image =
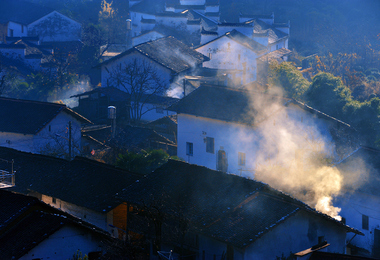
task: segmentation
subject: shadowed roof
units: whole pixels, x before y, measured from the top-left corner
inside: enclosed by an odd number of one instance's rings
[[[314,210],[305,204],[291,197],[272,188],[266,184],[234,175],[212,170],[207,168],[178,161],[169,160],[168,162],[144,178],[130,186],[119,194],[119,198],[134,203],[161,207],[162,213],[183,217],[189,221],[190,231],[199,232],[218,240],[229,243],[240,248],[244,248],[288,218],[302,210],[316,215],[334,223],[350,232],[361,233],[356,230],[344,225],[328,216]]]
[[[26,134],[36,134],[60,113],[63,111],[74,117],[84,123],[91,123],[90,121],[68,108],[63,104],[15,99],[0,97],[0,132],[8,132]]]
[[[136,46],[98,65],[96,67],[108,64],[136,51],[142,54],[163,66],[171,70],[176,73],[180,73],[181,72],[197,66],[203,62],[209,60],[209,58],[187,46],[187,45],[171,36],[162,38],[152,41],[147,42]]]
[[[41,155],[17,151],[9,148],[0,147],[0,158],[9,161],[14,160],[14,169],[16,172],[16,185],[9,190],[27,194],[33,191],[63,200],[64,201],[99,212],[105,213],[111,210],[115,207],[120,204],[114,199],[114,195],[141,177],[140,175],[103,163],[81,157],[77,157],[72,161]],[[0,169],[10,171],[11,165],[0,160]]]

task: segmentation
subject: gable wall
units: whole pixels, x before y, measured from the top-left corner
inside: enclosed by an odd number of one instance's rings
[[[344,229],[320,217],[313,214],[302,211],[290,217],[290,218],[279,224],[248,247],[245,252],[244,259],[275,259],[282,256],[282,253],[286,258],[292,253],[296,253],[318,244],[318,237],[324,236],[324,239],[331,245],[325,249],[328,252],[345,254],[345,241],[346,233]]]
[[[236,85],[245,84],[256,80],[257,64],[256,58],[258,57],[256,53],[240,44],[224,36],[216,40],[198,48],[196,50],[206,56],[210,57],[210,61],[203,62],[203,67],[219,69],[239,70],[240,72],[232,78]],[[246,64],[245,67],[245,72],[244,69],[244,64]]]
[[[39,36],[41,41],[59,41],[57,42],[66,41],[76,41],[80,40],[81,36],[81,25],[73,20],[55,11],[51,13],[28,25],[28,36]]]
[[[80,154],[81,150],[81,124],[78,120],[67,113],[62,111],[33,138],[33,152],[38,153],[51,152],[64,150],[68,155],[68,140],[69,136],[68,129],[69,121],[73,122],[72,123],[72,156]],[[51,130],[49,132],[49,125]]]
[[[13,37],[23,37],[28,35],[28,30],[27,26],[17,23],[10,21],[8,23],[8,28],[7,35],[8,37],[12,37],[11,32],[12,29],[13,31]]]
[[[352,241],[351,239],[355,234],[347,234],[347,240],[351,240],[352,244],[356,246],[372,252],[375,243],[374,239],[375,235],[375,230],[380,230],[380,212],[375,205],[380,205],[380,197],[370,194],[358,191],[351,193],[351,191],[340,195],[336,200],[336,206],[341,208],[340,216],[345,217],[347,225],[357,229],[364,233],[364,236],[356,236]],[[368,216],[368,221],[369,229],[363,229],[362,222],[363,215]],[[359,163],[357,166],[362,167]],[[380,244],[377,244],[378,248]],[[374,257],[380,257],[378,255]]]
[[[142,31],[141,26],[141,20],[142,18],[147,19],[156,19],[155,15],[148,14],[136,12],[131,11],[132,30],[132,37],[135,37],[141,34]]]
[[[113,70],[117,70],[121,64],[121,66],[131,63],[134,59],[138,59],[140,61],[144,61],[149,63],[156,68],[157,74],[163,79],[167,86],[171,85],[170,84],[171,76],[171,71],[168,69],[146,57],[146,56],[136,52],[127,55],[101,67],[101,86],[105,87],[108,86],[112,86],[112,83],[110,78],[110,74]],[[124,91],[126,90],[121,86],[113,86],[116,87]]]
[[[93,252],[102,251],[102,243],[101,239],[94,236],[88,230],[80,229],[72,225],[65,225],[53,234],[39,244],[25,255],[19,259],[21,260],[38,259],[50,259],[63,260],[72,259],[73,255],[77,253],[78,249],[83,255]]]

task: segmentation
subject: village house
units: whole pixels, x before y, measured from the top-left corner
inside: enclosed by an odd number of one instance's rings
[[[1,97],[0,100],[0,146],[12,148],[22,151],[38,153],[50,154],[65,158],[72,157],[81,152],[81,126],[85,124],[91,124],[90,121],[72,110],[63,104],[14,99]]]
[[[80,40],[82,27],[81,24],[58,12],[37,4],[22,0],[16,0],[12,1],[2,1],[0,4],[0,23],[3,25],[5,29],[1,31],[4,35],[0,35],[0,41],[5,41],[7,36],[10,37],[14,37],[37,36],[42,42],[63,42],[76,41]]]
[[[117,196],[120,200],[129,201],[133,206],[133,211],[129,212],[127,223],[128,232],[139,234],[142,239],[151,241],[152,249],[167,252],[171,250],[176,254],[190,256],[194,259],[234,259],[238,260],[251,259],[273,259],[291,256],[295,253],[327,240],[330,245],[326,250],[330,252],[345,254],[346,232],[361,235],[360,231],[349,227],[334,219],[318,212],[301,202],[260,182],[232,175],[179,161],[169,160],[167,163],[122,191]]]
[[[28,67],[29,70],[34,71],[41,71],[51,69],[53,73],[57,70],[51,68],[50,63],[52,59],[53,49],[46,46],[39,45],[39,41],[38,37],[7,37],[7,44],[0,44],[0,52],[2,61],[9,66],[13,65],[18,68],[23,66]]]
[[[170,90],[178,88],[183,88],[182,78],[186,75],[192,75],[196,69],[202,67],[203,62],[208,60],[208,58],[200,53],[192,49],[183,43],[170,36],[169,37],[161,38],[154,41],[144,43],[134,47],[96,66],[101,69],[101,87],[107,87],[112,86],[127,92],[130,92],[130,86],[124,87],[119,83],[122,79],[116,75],[128,66],[132,66],[135,61],[137,64],[137,68],[142,68],[149,67],[154,74],[156,79],[160,81],[160,85],[163,85],[165,90]],[[145,94],[152,94],[148,92]]]
[[[94,122],[101,123],[108,123],[108,107],[113,106],[116,108],[117,118],[129,120],[131,116],[129,102],[133,102],[131,94],[114,87],[100,87],[89,91],[71,96],[71,98],[79,98],[79,105],[74,109]],[[140,98],[139,102],[142,107],[140,122],[149,122],[169,115],[173,115],[175,113],[166,109],[167,107],[179,100],[171,97],[145,94]]]
[[[53,208],[33,197],[14,193],[0,189],[0,259],[60,259],[65,260],[70,259],[77,253],[88,256],[88,259],[97,259],[108,251],[112,245],[118,243],[108,233],[80,219],[74,217],[59,210]]]
[[[204,44],[196,48],[196,50],[204,55],[209,57],[210,61],[204,62],[204,67],[216,69],[231,70],[236,71],[230,77],[235,84],[236,85],[240,85],[255,81],[257,72],[257,58],[265,54],[267,50],[265,46],[253,40],[237,30],[232,30],[219,37]]]
[[[79,218],[109,232],[113,236],[125,240],[127,233],[132,241],[149,241],[152,258],[156,250],[168,251],[173,250],[175,254],[194,255],[194,259],[212,259],[225,256],[229,259],[250,259],[254,257],[261,259],[273,259],[277,256],[288,256],[325,240],[329,243],[328,252],[345,253],[345,240],[347,231],[361,235],[362,233],[326,215],[319,213],[301,202],[260,182],[182,162],[170,160],[152,173],[145,176],[131,173],[105,164],[78,157],[72,161],[22,152],[7,148],[0,148],[0,158],[7,161],[14,160],[14,167],[17,173],[16,185],[9,190],[31,195],[54,207]],[[0,164],[1,169],[7,170],[10,166],[2,160]]]
[[[117,168],[117,167],[81,157],[77,157],[70,161],[54,157],[23,152],[8,148],[0,147],[0,169],[11,173],[12,166],[9,162],[14,161],[13,170],[16,171],[16,178],[15,185],[7,189],[15,192],[35,197],[47,204],[62,211],[81,219],[109,233],[114,237],[119,238],[123,238],[124,233],[120,231],[126,228],[126,217],[127,204],[122,201],[115,199],[115,195],[139,179],[141,175]]]
[[[257,167],[270,162],[275,164],[271,159],[276,158],[274,153],[265,153],[265,144],[276,137],[271,135],[263,138],[268,134],[281,127],[297,134],[305,142],[300,142],[301,146],[297,148],[298,152],[288,158],[293,161],[300,156],[305,156],[314,152],[322,152],[334,161],[338,161],[356,148],[358,144],[354,129],[347,124],[311,108],[302,103],[289,99],[244,90],[219,86],[202,85],[169,108],[177,112],[178,132],[177,156],[187,161],[187,162],[230,173],[253,177]],[[298,167],[304,167],[307,171],[307,166],[301,163]],[[279,104],[272,108],[270,104]],[[255,160],[260,155],[260,161]]]
[[[379,185],[380,169],[380,151],[376,149],[362,146],[355,151],[340,162],[336,166],[342,173],[345,179],[345,186],[342,192],[336,199],[336,206],[341,208],[340,215],[343,217],[346,224],[359,230],[365,235],[363,236],[354,236],[348,235],[346,240],[349,241],[349,245],[352,254],[380,258],[380,213],[377,206],[380,202],[380,194],[378,189]]]

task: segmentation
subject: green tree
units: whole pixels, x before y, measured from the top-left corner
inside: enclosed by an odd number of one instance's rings
[[[329,73],[322,72],[314,76],[312,83],[309,88],[306,94],[307,99],[310,105],[315,108],[321,111],[337,118],[342,119],[343,117],[343,109],[346,104],[351,101],[351,93],[350,89],[343,85],[341,78],[336,77]]]
[[[310,84],[303,76],[301,72],[294,66],[289,62],[284,62],[280,64],[276,63],[272,63],[270,66],[270,79],[269,81],[271,85],[280,86],[285,90],[286,96],[291,97],[297,99],[302,99]]]
[[[119,155],[116,161],[116,166],[131,171],[140,173],[147,174],[151,172],[166,162],[170,157],[166,152],[160,149],[160,150],[143,151],[140,153],[131,152],[127,152],[124,154],[119,154]]]

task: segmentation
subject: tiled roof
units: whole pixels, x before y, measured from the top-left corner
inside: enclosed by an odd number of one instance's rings
[[[264,55],[259,58],[260,61],[268,62],[269,61],[275,61],[280,62],[284,61],[283,58],[284,57],[289,55],[293,52],[288,49],[284,48],[280,48],[282,49],[279,49]]]
[[[7,23],[8,21],[12,21],[20,24],[27,25],[52,12],[53,10],[44,6],[33,3],[29,1],[19,0],[14,0],[10,1],[0,1],[0,23]]]
[[[176,73],[182,72],[191,68],[195,65],[199,65],[204,61],[210,60],[206,56],[192,49],[185,44],[171,36],[162,38],[135,46],[127,51],[116,56],[98,65],[99,66],[105,65],[117,60],[133,52],[138,52],[144,55],[152,60],[169,69]]]
[[[114,198],[115,194],[140,178],[140,175],[136,174],[99,162],[80,157],[76,157],[74,160],[70,161],[42,155],[27,153],[18,151],[8,148],[0,147],[0,158],[9,161],[14,160],[14,169],[16,172],[16,185],[10,190],[26,194],[33,191],[60,199],[64,201],[102,213],[106,213],[115,207],[120,204]],[[0,169],[10,171],[10,165],[4,162],[0,161]]]
[[[165,8],[165,0],[144,0],[134,5],[130,8],[130,12],[135,12],[149,14],[155,15],[155,14],[163,12]]]
[[[140,205],[160,205],[163,213],[179,217],[179,214],[190,222],[190,231],[204,234],[222,242],[231,244],[240,248],[244,248],[291,216],[302,210],[315,214],[351,232],[360,233],[356,230],[348,227],[326,215],[317,212],[305,204],[285,194],[275,190],[266,184],[234,175],[212,170],[207,168],[178,161],[169,160],[168,162],[144,178],[130,186],[118,195],[121,199]]]
[[[201,86],[175,104],[168,108],[180,114],[181,113],[204,117],[225,121],[247,124],[252,124],[252,119],[247,115],[249,111],[249,103],[248,94],[246,91],[242,90],[231,89],[226,87],[206,85]]]
[[[253,25],[254,30],[253,31],[255,37],[255,34],[260,34],[258,35],[267,34],[268,36],[268,40],[269,44],[272,44],[280,40],[289,36],[289,35],[264,22],[259,19],[255,19],[247,22],[245,23],[249,24],[253,22],[254,26]]]
[[[176,111],[179,115],[180,113],[203,117],[230,122],[253,125],[265,120],[265,118],[253,118],[254,111],[250,110],[252,109],[247,91],[243,89],[239,89],[210,85],[201,85],[201,86],[183,98],[175,104],[169,107],[168,110]],[[294,104],[304,110],[324,119],[332,120],[344,127],[351,128],[351,126],[339,120],[321,112],[301,102],[286,98],[268,95],[258,92],[254,95],[266,95],[266,98],[277,100],[280,99],[284,105]]]
[[[257,53],[264,53],[267,49],[265,46],[259,43],[238,31],[234,29],[230,32],[228,32],[196,48],[199,48],[217,40],[223,37],[227,37],[236,42],[248,48]]]
[[[59,210],[51,207],[35,198],[7,191],[0,190],[0,227],[5,227],[0,233],[0,259],[17,259],[25,254],[59,229],[65,225],[74,225],[105,239],[112,240],[109,234],[93,225],[85,222]],[[3,219],[4,214],[10,216],[9,219]],[[34,207],[34,205],[40,205],[40,207]]]
[[[27,134],[36,134],[60,113],[64,111],[81,121],[87,123],[92,123],[62,104],[43,102],[24,100],[15,99],[0,97],[0,132],[7,132]]]

